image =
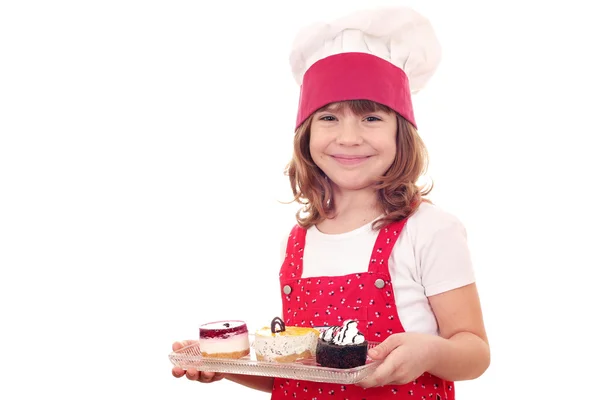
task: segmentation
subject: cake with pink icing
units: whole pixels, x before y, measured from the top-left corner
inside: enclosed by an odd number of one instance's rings
[[[229,321],[220,321],[208,323],[201,325],[199,329],[199,349],[203,357],[226,358],[242,358],[250,353],[250,347],[247,327],[245,321],[234,320]]]

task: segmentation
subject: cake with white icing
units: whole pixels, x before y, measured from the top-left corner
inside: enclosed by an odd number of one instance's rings
[[[257,360],[285,363],[293,362],[300,359],[315,357],[316,345],[318,339],[319,331],[315,329],[311,328],[291,326],[286,327],[283,321],[279,317],[272,320],[271,327],[264,327],[256,331],[254,342],[253,344]]]
[[[358,322],[354,320],[346,320],[342,326],[331,326],[321,332],[317,343],[316,352],[316,363],[324,367],[343,369],[347,369],[365,365],[367,356],[368,347],[368,343],[364,336],[358,329]]]
[[[233,320],[231,321],[223,321],[213,322],[201,325],[199,329],[199,349],[203,357],[228,358],[242,358],[250,353],[250,346],[247,326],[244,321]]]

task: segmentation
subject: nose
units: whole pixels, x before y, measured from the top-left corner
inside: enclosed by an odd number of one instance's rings
[[[337,140],[336,140],[339,145],[344,145],[349,146],[358,145],[362,144],[363,140],[361,129],[358,123],[352,119],[346,119],[342,125],[341,123],[340,129],[337,136]]]

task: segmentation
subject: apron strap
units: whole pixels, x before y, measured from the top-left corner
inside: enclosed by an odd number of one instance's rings
[[[280,270],[280,278],[284,280],[295,278],[299,278],[302,276],[303,264],[303,252],[305,244],[306,229],[296,224],[292,229],[288,238],[285,258]]]
[[[408,219],[406,218],[400,221],[394,222],[382,228],[379,233],[374,246],[369,263],[369,273],[389,274],[388,261],[395,244],[399,237]]]

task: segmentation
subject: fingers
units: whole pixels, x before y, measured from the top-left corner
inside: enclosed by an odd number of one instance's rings
[[[180,342],[174,342],[172,346],[172,350],[175,351],[177,351],[184,347],[182,343]]]
[[[201,382],[206,382],[204,383],[212,382],[215,377],[216,374],[213,372],[208,372],[202,371],[201,373],[200,371],[200,376],[198,380]]]
[[[177,351],[194,343],[196,342],[193,340],[184,340],[182,341],[173,343],[172,348],[173,351]]]
[[[391,359],[387,359],[378,366],[372,374],[368,376],[364,379],[357,383],[358,386],[365,388],[369,388],[374,387],[383,386],[387,384],[392,381],[396,368],[395,363]]]
[[[216,381],[223,379],[224,374],[220,373],[209,372],[199,371],[197,369],[191,368],[187,370],[177,367],[172,367],[172,375],[176,378],[180,378],[185,375],[188,380],[197,381],[206,383]],[[189,346],[195,343],[195,340],[183,340],[185,341],[174,342],[172,345],[172,351],[178,351],[185,347]]]
[[[188,379],[191,380],[196,381],[194,380],[199,380],[201,373],[197,370],[193,368],[192,368],[185,371],[185,374]]]
[[[205,383],[216,381],[223,379],[224,375],[225,374],[212,372],[199,371],[193,368],[186,370],[176,367],[172,368],[172,373],[174,377],[179,378],[185,375],[187,379],[193,381],[197,381]]]
[[[213,379],[213,382],[221,380],[225,377],[225,374],[223,373],[215,373],[215,375]]]
[[[185,375],[186,371],[178,367],[174,367],[172,370],[172,375],[177,378],[180,378]]]
[[[389,354],[395,349],[402,343],[402,334],[395,334],[390,336],[377,346],[369,350],[368,354],[372,359],[376,360],[380,360],[386,358],[388,354]]]

